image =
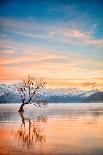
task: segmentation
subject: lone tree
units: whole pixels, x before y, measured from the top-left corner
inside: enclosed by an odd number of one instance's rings
[[[34,77],[28,75],[27,78],[26,78],[21,81],[23,82],[19,84],[18,92],[19,92],[21,99],[22,103],[18,112],[24,112],[24,108],[23,110],[24,105],[29,104],[31,104],[35,97],[41,96],[40,95],[40,90],[44,87],[45,83],[43,80],[34,78]],[[36,104],[33,105],[40,106],[41,103],[38,103]],[[44,102],[43,105],[45,105]]]

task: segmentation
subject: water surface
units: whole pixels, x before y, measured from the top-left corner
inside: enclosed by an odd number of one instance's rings
[[[38,108],[33,105],[29,105],[25,107],[25,113],[19,113],[17,112],[19,108],[19,104],[5,104],[0,105],[0,155],[37,155],[103,155],[103,104],[88,104],[59,104],[50,104],[45,108]]]

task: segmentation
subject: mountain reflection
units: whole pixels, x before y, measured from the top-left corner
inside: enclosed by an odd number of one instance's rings
[[[35,120],[28,119],[30,118],[25,118],[22,112],[20,112],[21,122],[20,126],[14,131],[12,133],[17,140],[19,144],[20,144],[29,149],[31,147],[37,143],[40,145],[43,145],[45,143],[46,139],[45,128],[47,121],[47,117],[45,116],[40,116],[34,119]]]

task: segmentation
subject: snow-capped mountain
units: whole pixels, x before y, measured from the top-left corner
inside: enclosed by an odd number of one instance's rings
[[[75,88],[57,88],[55,89],[44,89],[42,94],[46,96],[68,96],[66,95],[73,96],[87,96],[85,97],[92,95],[94,93],[100,91],[96,89],[94,89],[87,91],[82,90]]]
[[[48,89],[50,88],[46,89],[47,88],[43,89],[41,94],[41,98],[48,100],[48,102],[67,102],[65,103],[70,102],[85,102],[87,98],[88,98],[92,95],[98,92],[102,92],[96,89],[90,90],[88,91],[82,90],[75,88],[64,88]],[[19,95],[17,87],[18,87],[18,84],[7,84],[9,85],[4,84],[0,84],[0,103],[7,102],[20,102],[20,95]]]
[[[18,84],[0,84],[0,96],[3,95],[5,95],[7,93],[12,93],[17,94],[18,92],[17,88]]]

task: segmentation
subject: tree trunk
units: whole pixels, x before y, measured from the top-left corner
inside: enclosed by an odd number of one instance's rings
[[[19,113],[22,120],[22,125],[23,123],[25,127],[25,119],[23,114],[24,113],[20,111]]]
[[[18,112],[24,112],[24,109],[23,108],[25,104],[28,104],[28,102],[24,103],[21,104],[23,105],[21,105]]]

